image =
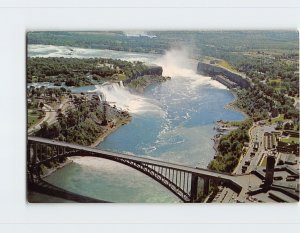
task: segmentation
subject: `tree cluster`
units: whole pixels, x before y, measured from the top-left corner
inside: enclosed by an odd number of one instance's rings
[[[238,163],[240,157],[243,152],[244,143],[249,142],[249,138],[248,131],[253,123],[251,119],[246,119],[239,127],[239,128],[231,132],[227,135],[224,135],[220,140],[218,147],[218,155],[212,160],[208,166],[209,169],[225,172],[231,173],[234,169]]]
[[[93,58],[88,59],[68,58],[43,58],[38,57],[34,58],[29,58],[27,64],[27,83],[36,82],[50,82],[58,86],[63,83],[67,86],[84,86],[93,84],[93,80],[105,82],[106,81],[114,81],[116,75],[122,75],[125,80],[128,78],[141,74],[149,69],[143,62],[131,62],[115,59]]]

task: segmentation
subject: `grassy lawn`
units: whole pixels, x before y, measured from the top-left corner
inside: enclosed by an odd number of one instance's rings
[[[284,122],[282,121],[284,121],[284,116],[285,115],[281,114],[277,117],[273,118],[272,117],[271,124],[274,124],[280,121]]]
[[[291,137],[287,138],[285,138],[281,139],[282,142],[289,143],[294,142],[295,143],[299,143],[299,141],[300,143],[299,138]]]
[[[27,127],[29,128],[34,125],[35,125],[42,120],[42,119],[45,114],[43,112],[43,115],[40,115],[40,112],[32,110],[29,109],[28,112],[28,122]]]
[[[242,125],[244,121],[242,120],[240,121],[231,121],[227,124],[230,126],[236,126],[237,127]]]
[[[212,57],[206,56],[200,60],[203,62],[210,63],[212,61],[214,61],[214,63],[212,63],[221,67],[223,67],[229,70],[234,72],[238,72],[232,65],[225,60],[219,59]]]
[[[231,71],[237,72],[236,71],[236,69],[226,61],[224,60],[219,60],[218,65],[223,67]]]

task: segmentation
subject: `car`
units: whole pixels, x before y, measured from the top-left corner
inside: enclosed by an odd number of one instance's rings
[[[287,176],[286,179],[286,181],[295,181],[296,179],[296,177],[292,176]]]

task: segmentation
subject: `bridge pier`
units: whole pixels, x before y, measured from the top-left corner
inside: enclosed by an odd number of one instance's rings
[[[38,149],[38,145],[36,142],[34,145],[33,159],[32,163],[35,164],[37,160]]]
[[[191,183],[191,200],[189,201],[193,202],[197,201],[198,197],[198,191],[199,179],[201,178],[201,180],[200,185],[201,185],[200,189],[203,194],[203,195],[207,196],[209,193],[210,179],[208,177],[200,177],[196,175],[194,174],[192,174]]]
[[[210,181],[208,177],[204,177],[206,178],[203,178],[204,182],[203,192],[206,197],[209,193],[209,187]]]
[[[193,202],[197,199],[198,195],[198,182],[199,178],[196,174],[192,173],[191,182],[191,200],[189,201]]]
[[[226,174],[216,173],[212,171],[204,169],[198,169],[191,167],[160,161],[156,161],[152,159],[145,158],[141,158],[137,156],[126,155],[103,151],[82,146],[74,145],[64,142],[55,142],[52,140],[40,138],[30,137],[28,139],[27,158],[28,180],[34,183],[40,181],[42,173],[41,165],[53,164],[50,162],[62,162],[67,157],[80,155],[85,156],[92,156],[107,159],[124,164],[144,173],[166,187],[183,201],[186,202],[195,202],[200,200],[199,197],[203,198],[205,196],[209,194],[210,181],[211,182],[219,181],[228,183],[236,188],[240,187],[230,175]]]
[[[32,161],[34,154],[34,149],[33,144],[28,144],[27,147],[27,172],[28,180],[27,184],[35,182],[34,181],[34,179],[32,169],[32,164],[31,166],[30,161]]]

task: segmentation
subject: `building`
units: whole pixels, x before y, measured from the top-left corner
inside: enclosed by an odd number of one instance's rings
[[[274,133],[266,132],[264,134],[264,146],[266,150],[270,150],[274,148],[275,148],[276,144],[275,135],[272,134]]]

